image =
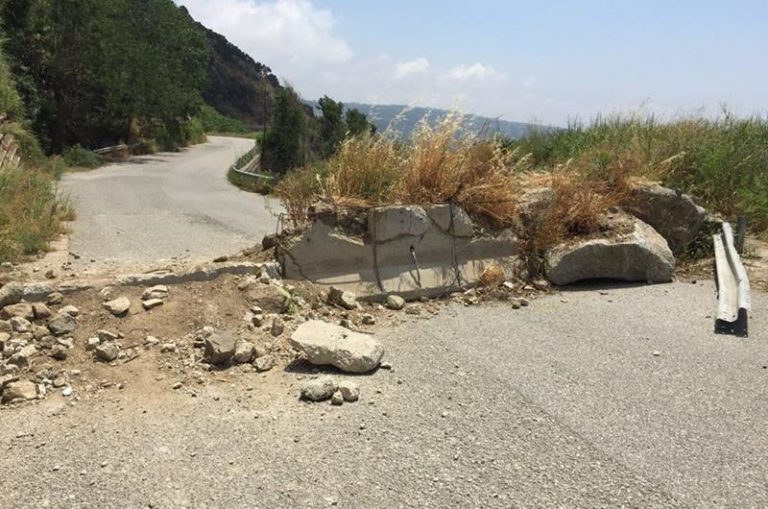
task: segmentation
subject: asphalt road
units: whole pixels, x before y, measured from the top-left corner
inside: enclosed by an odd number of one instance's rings
[[[418,319],[380,332],[394,370],[357,378],[362,387],[362,401],[338,407],[296,401],[301,373],[277,369],[266,376],[229,371],[194,398],[179,391],[151,392],[129,380],[125,391],[106,390],[100,400],[69,406],[55,395],[38,405],[0,411],[0,505],[11,508],[157,507],[260,508],[331,507],[362,508],[575,507],[768,507],[768,377],[766,344],[768,295],[754,293],[750,340],[712,334],[713,288],[711,284],[679,284],[573,291],[540,299],[517,312],[504,305],[451,306],[432,319]]]
[[[253,146],[253,140],[209,136],[209,142],[174,153],[164,153],[134,158],[127,162],[105,166],[94,171],[68,174],[62,179],[61,189],[73,199],[77,216],[73,224],[68,249],[88,263],[93,260],[100,264],[114,262],[122,267],[138,263],[157,264],[173,260],[201,261],[232,253],[261,241],[264,234],[275,230],[276,218],[272,212],[280,209],[278,204],[263,197],[241,191],[227,181],[225,173],[234,160]]]

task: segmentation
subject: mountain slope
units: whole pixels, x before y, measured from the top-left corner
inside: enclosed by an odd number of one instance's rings
[[[382,132],[388,129],[393,129],[402,136],[407,137],[424,118],[433,126],[451,113],[447,110],[418,107],[411,107],[400,105],[376,105],[357,103],[345,103],[345,109],[357,109],[368,116],[369,120],[376,125],[378,131]],[[499,135],[511,138],[521,138],[532,130],[551,130],[551,127],[528,123],[509,121],[474,115],[466,115],[463,119],[463,126],[466,132],[483,136],[489,136]]]

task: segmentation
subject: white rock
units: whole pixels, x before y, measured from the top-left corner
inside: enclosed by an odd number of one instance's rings
[[[125,297],[119,297],[119,298],[103,303],[104,308],[114,315],[119,317],[125,315],[129,311],[131,303],[129,299]]]
[[[321,321],[311,320],[299,326],[290,338],[291,345],[305,354],[309,362],[316,365],[332,365],[344,371],[355,373],[365,373],[373,370],[378,366],[384,354],[384,348],[372,335],[350,331],[343,327]]]

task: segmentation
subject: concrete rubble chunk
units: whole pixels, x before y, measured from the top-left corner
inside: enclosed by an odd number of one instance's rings
[[[232,358],[236,350],[236,340],[234,336],[228,333],[213,333],[204,340],[204,355],[206,362],[215,365],[219,365],[224,364]]]
[[[323,376],[310,380],[304,383],[301,388],[301,399],[303,399],[315,402],[323,401],[331,398],[336,391],[337,385],[334,379],[329,376]]]
[[[660,235],[666,239],[673,253],[680,254],[684,252],[686,248],[697,236],[707,214],[705,209],[696,205],[691,197],[655,183],[643,183],[634,185],[630,197],[632,204],[629,211],[634,215],[655,229]]]
[[[11,282],[0,287],[0,308],[21,302],[23,295],[24,287],[19,283]]]
[[[62,293],[58,292],[54,292],[49,295],[48,294],[47,301],[46,299],[48,305],[58,305],[62,303],[64,299],[64,295]]]
[[[345,401],[341,392],[337,390],[338,391],[335,391],[331,398],[331,404],[335,406],[339,406],[343,405],[344,401]]]
[[[127,314],[129,310],[131,305],[130,300],[126,297],[119,297],[119,298],[103,303],[103,307],[109,311],[112,315],[119,317],[123,316]]]
[[[3,390],[2,395],[2,403],[8,403],[16,401],[31,400],[36,399],[38,395],[36,383],[26,380],[8,383]]]
[[[640,281],[653,283],[668,282],[672,279],[675,267],[675,259],[665,239],[652,228],[638,219],[633,218],[634,228],[630,233],[616,233],[607,238],[572,240],[551,249],[545,255],[547,277],[556,285],[565,285],[576,282],[594,279],[607,279],[634,282]]]
[[[359,385],[353,382],[345,380],[338,383],[338,389],[342,396],[345,402],[355,402],[359,400],[360,394],[360,389]]]
[[[384,353],[384,348],[373,335],[351,331],[343,327],[336,325],[316,320],[311,320],[300,325],[290,337],[290,343],[297,349],[303,352],[310,363],[317,365],[332,365],[345,372],[358,373],[367,373],[377,368]]]
[[[60,312],[48,321],[48,328],[54,336],[60,336],[73,333],[76,328],[76,321],[75,317],[66,313]]]
[[[371,209],[368,214],[368,233],[374,242],[382,242],[405,236],[422,236],[430,227],[431,222],[424,209],[418,206],[389,206]]]
[[[442,232],[458,237],[472,237],[474,234],[474,227],[470,218],[463,209],[457,206],[448,204],[442,204],[440,205],[433,205],[425,208],[427,214]]]

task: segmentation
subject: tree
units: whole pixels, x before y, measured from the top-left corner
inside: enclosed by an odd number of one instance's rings
[[[376,131],[376,126],[368,121],[367,117],[357,109],[350,109],[346,111],[345,117],[346,131],[348,136],[357,136],[367,134],[374,134]]]
[[[329,157],[335,152],[345,136],[345,127],[343,115],[343,103],[335,101],[327,96],[323,96],[318,102],[322,113],[320,120],[321,157],[325,158]]]
[[[275,108],[271,120],[262,140],[262,151],[261,164],[264,169],[280,174],[284,174],[288,171],[304,164],[307,140],[305,115],[299,95],[289,86],[277,90]]]
[[[183,127],[190,115],[196,113],[201,103],[207,45],[203,35],[188,16],[170,0],[0,0],[0,15],[8,36],[4,44],[23,98],[28,105],[34,129],[52,153],[71,145],[98,146],[130,138],[132,126],[138,125],[163,133],[170,142],[183,138]]]

